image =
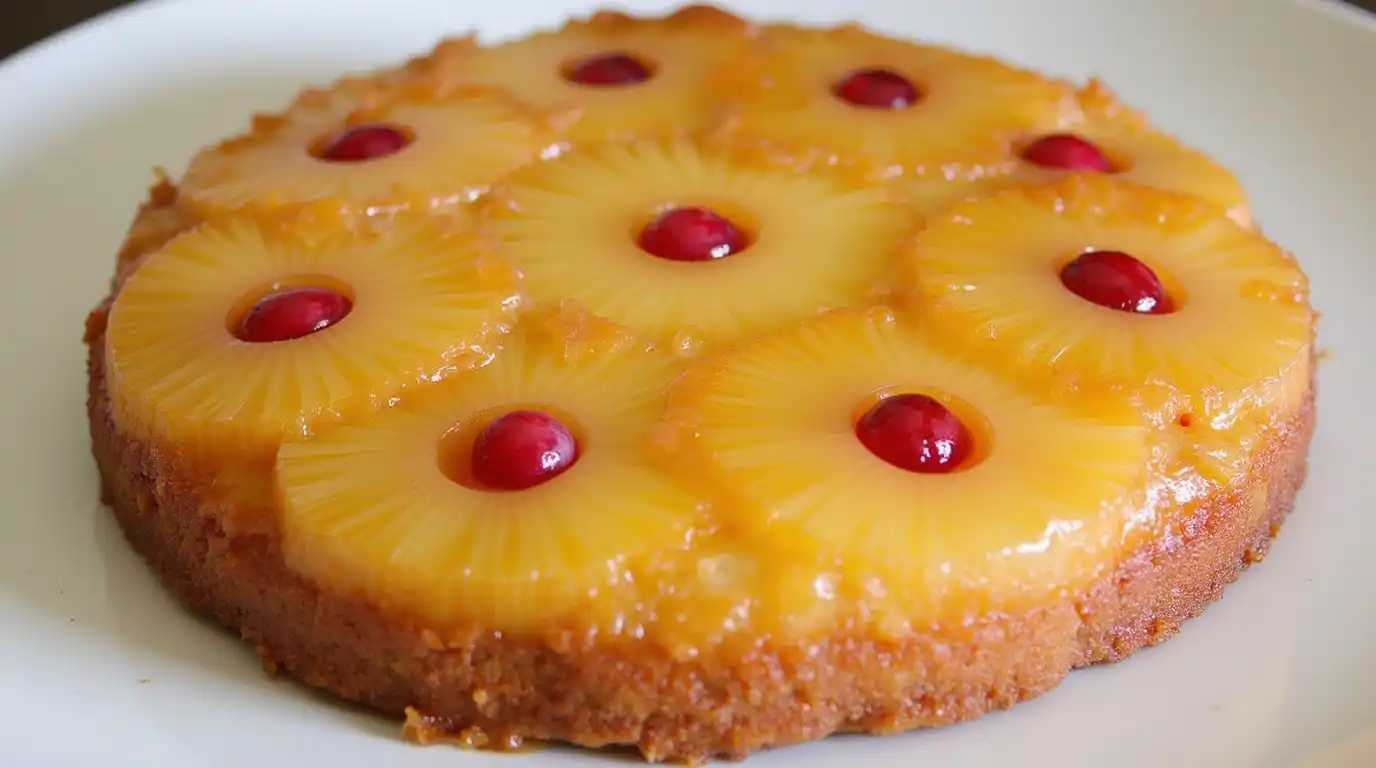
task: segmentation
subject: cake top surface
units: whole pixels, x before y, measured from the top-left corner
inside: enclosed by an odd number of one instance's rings
[[[980,55],[883,36],[855,26],[760,25],[699,5],[657,18],[603,12],[499,46],[456,38],[405,64],[304,92],[282,112],[255,116],[249,131],[199,152],[183,178],[157,186],[124,246],[105,338],[113,416],[122,428],[173,456],[210,504],[230,506],[244,529],[278,536],[289,565],[323,584],[356,593],[434,626],[648,638],[681,655],[723,643],[806,637],[841,625],[890,635],[1001,611],[1030,610],[1087,585],[1168,528],[1199,500],[1247,481],[1268,438],[1309,396],[1314,318],[1303,271],[1253,225],[1243,189],[1227,169],[1158,129],[1098,81],[1075,85]]]

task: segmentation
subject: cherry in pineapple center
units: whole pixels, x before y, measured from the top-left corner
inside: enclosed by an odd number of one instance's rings
[[[918,87],[901,74],[885,68],[871,68],[854,71],[833,85],[833,95],[849,104],[860,108],[897,110],[906,108],[918,102],[922,95]]]
[[[628,53],[620,52],[609,52],[590,56],[576,61],[565,67],[564,78],[574,84],[593,87],[617,87],[633,85],[647,81],[653,76],[653,69],[642,60]]]
[[[740,253],[749,247],[750,239],[746,232],[731,220],[708,208],[691,206],[669,208],[658,215],[639,232],[637,242],[640,248],[651,255],[670,261],[687,262],[715,261]]]
[[[1033,141],[1022,150],[1021,157],[1026,162],[1045,168],[1073,172],[1096,173],[1111,173],[1115,168],[1099,146],[1083,138],[1070,134],[1050,134]]]
[[[892,466],[912,472],[927,474],[942,474],[954,471],[967,464],[975,452],[975,441],[971,432],[958,415],[936,398],[924,394],[908,393],[884,398],[870,408],[856,423],[855,432],[858,439],[869,451]]]
[[[1083,253],[1064,267],[1060,274],[1062,284],[1069,290],[1083,299],[1107,308],[1130,313],[1155,315],[1168,314],[1175,309],[1160,278],[1150,267],[1127,253],[1111,250],[1097,250]]]
[[[438,447],[438,459],[441,470],[453,481],[470,488],[486,491],[517,491],[529,489],[550,481],[572,468],[580,458],[581,448],[573,430],[566,421],[544,410],[520,408],[492,414],[489,421],[477,416],[472,422],[461,424],[442,438]]]
[[[300,338],[322,331],[346,318],[354,308],[350,298],[339,292],[328,288],[298,287],[275,291],[259,299],[238,321],[232,330],[237,339],[252,343],[270,343],[287,341]]]
[[[315,154],[319,159],[333,163],[359,163],[391,156],[401,151],[411,144],[413,139],[408,131],[398,126],[384,123],[371,123],[350,127],[326,139],[315,149]]]

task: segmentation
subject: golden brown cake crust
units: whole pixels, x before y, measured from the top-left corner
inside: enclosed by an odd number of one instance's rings
[[[973,626],[945,627],[897,641],[842,635],[800,647],[759,647],[742,655],[677,661],[649,644],[516,637],[493,633],[444,641],[412,617],[382,611],[367,602],[322,590],[285,567],[273,532],[235,532],[223,509],[204,497],[205,479],[189,475],[114,425],[104,386],[104,305],[88,320],[90,424],[105,497],[133,546],[184,604],[237,631],[257,648],[269,672],[284,671],[312,685],[394,715],[409,711],[408,733],[423,742],[451,730],[476,743],[501,744],[527,739],[561,740],[587,746],[634,743],[650,760],[739,757],[758,749],[816,739],[836,731],[894,732],[967,720],[1049,691],[1073,668],[1123,658],[1140,648],[1164,641],[1213,601],[1241,570],[1264,555],[1285,517],[1303,480],[1315,417],[1313,387],[1300,410],[1271,433],[1243,484],[1206,500],[1078,601],[1027,614],[996,616]]]

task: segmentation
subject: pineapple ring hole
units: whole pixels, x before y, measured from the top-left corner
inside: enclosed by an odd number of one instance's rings
[[[1170,311],[1154,316],[1164,316],[1180,312],[1188,305],[1189,295],[1182,282],[1169,271],[1161,269],[1156,260],[1139,256],[1135,254],[1130,254],[1153,272],[1163,288],[1165,300],[1170,305]],[[1054,273],[1058,282],[1066,267],[1082,255],[1098,251],[1122,250],[1106,246],[1087,245],[1056,260],[1054,264]]]
[[[535,403],[512,403],[478,411],[459,420],[439,438],[436,447],[436,464],[443,475],[451,481],[471,490],[490,493],[497,492],[477,481],[473,474],[472,463],[474,446],[478,437],[489,424],[508,413],[525,410],[542,412],[558,420],[573,435],[579,457],[585,452],[587,441],[586,431],[575,418],[565,410],[547,405]]]
[[[331,276],[315,274],[306,274],[290,276],[260,285],[245,293],[231,304],[226,314],[224,326],[227,333],[237,339],[245,317],[265,299],[276,294],[296,289],[316,289],[334,292],[346,298],[351,306],[357,304],[356,296],[352,287],[340,280]],[[347,316],[329,326],[333,327],[347,320]]]
[[[730,254],[735,257],[749,250],[758,242],[760,227],[759,219],[747,208],[729,200],[714,200],[686,199],[681,201],[667,202],[651,207],[634,220],[627,233],[629,238],[638,250],[641,250],[640,240],[642,233],[663,215],[676,209],[701,208],[716,214],[734,226],[744,236],[744,245]]]
[[[853,408],[850,415],[850,424],[853,432],[858,427],[862,419],[878,404],[888,398],[900,395],[924,395],[935,400],[951,411],[966,429],[974,443],[967,459],[952,469],[951,474],[968,471],[982,464],[992,453],[994,446],[994,428],[990,421],[971,403],[955,395],[930,387],[894,386],[879,389],[859,401]]]

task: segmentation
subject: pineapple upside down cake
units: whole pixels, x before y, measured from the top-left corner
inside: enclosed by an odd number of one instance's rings
[[[1170,637],[1269,547],[1303,479],[1314,418],[1314,313],[1301,267],[1255,228],[1242,187],[1228,170],[1158,129],[1099,82],[1076,86],[989,58],[858,29],[751,23],[718,9],[694,5],[654,19],[606,12],[501,45],[454,38],[411,62],[316,89],[192,159],[184,177],[155,184],[120,251],[110,296],[88,318],[91,429],[105,494],[131,543],[184,604],[238,631],[272,670],[405,719],[410,737],[500,748],[531,739],[637,747],[648,760],[729,758],[843,731],[889,733],[963,721],[1049,691],[1074,668],[1118,659]]]

